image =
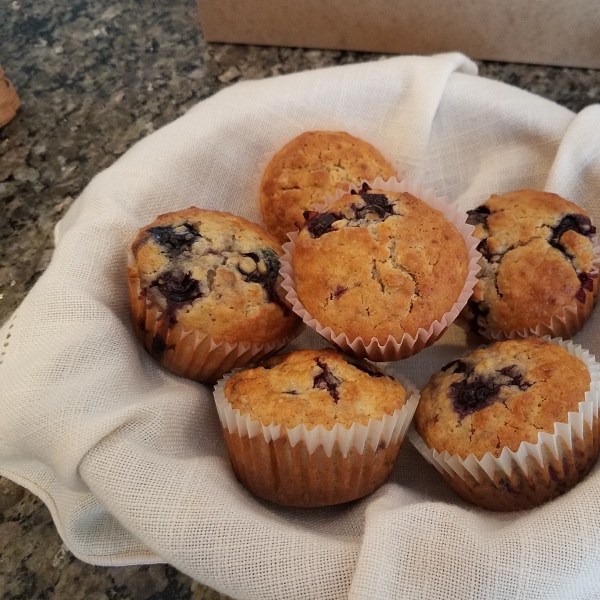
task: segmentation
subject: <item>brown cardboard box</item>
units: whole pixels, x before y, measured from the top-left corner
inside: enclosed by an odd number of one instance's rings
[[[206,41],[335,49],[345,49],[392,53],[428,54],[447,51],[461,51],[473,58],[555,65],[600,68],[600,2],[596,0],[198,0],[202,29]]]

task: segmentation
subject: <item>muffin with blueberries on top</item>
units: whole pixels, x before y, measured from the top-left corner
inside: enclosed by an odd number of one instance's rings
[[[587,352],[566,343],[553,343],[537,337],[499,342],[453,361],[434,374],[423,389],[414,420],[416,432],[420,438],[412,438],[418,448],[438,469],[453,489],[464,498],[482,507],[494,510],[517,510],[536,506],[569,490],[589,472],[598,457],[598,384],[597,365]]]
[[[286,304],[280,284],[279,269],[280,245],[273,237],[257,225],[233,214],[193,208],[161,215],[152,223],[141,229],[131,247],[129,274],[131,312],[135,329],[148,351],[166,367],[179,375],[202,381],[214,380],[230,369],[282,347],[294,332],[299,321]]]
[[[336,504],[356,499],[372,492],[383,484],[393,467],[418,400],[415,386],[408,385],[408,390],[399,382],[368,363],[350,358],[333,349],[303,350],[270,358],[257,367],[243,370],[221,380],[215,388],[215,398],[233,469],[238,479],[254,494],[280,504],[298,506],[318,506]]]
[[[366,347],[374,340],[382,347],[392,339],[400,343],[405,335],[416,340],[418,334],[427,333],[425,343],[400,351],[413,353],[436,340],[444,330],[433,327],[454,307],[463,291],[469,272],[469,249],[454,223],[447,220],[442,212],[408,192],[372,189],[365,183],[360,190],[342,196],[324,211],[307,214],[307,221],[299,235],[292,252],[293,284],[299,301],[312,318],[323,328],[330,327],[336,336],[344,334],[350,342],[361,339]],[[365,356],[381,361],[367,352]],[[392,357],[398,359],[408,354]]]
[[[474,235],[480,239],[478,249],[481,253],[479,279],[472,297],[460,316],[471,328],[488,338],[505,339],[516,332],[521,336],[538,335],[553,335],[569,338],[581,328],[591,313],[596,300],[598,289],[598,271],[593,250],[596,229],[591,223],[589,214],[579,206],[555,194],[531,190],[521,190],[502,195],[493,195],[481,206],[469,212],[468,222],[475,226]]]

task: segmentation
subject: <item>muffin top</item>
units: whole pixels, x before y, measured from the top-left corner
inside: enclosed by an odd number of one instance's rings
[[[386,161],[379,151],[370,144],[345,132],[312,131],[301,134],[277,152],[266,167],[260,187],[260,201],[261,211],[267,230],[277,237],[281,243],[288,241],[287,234],[301,227],[304,221],[303,212],[311,209],[317,204],[322,203],[326,195],[334,195],[336,189],[349,190],[349,184],[360,185],[364,180],[371,181],[378,177],[386,180],[396,175],[394,168]]]
[[[586,365],[563,348],[539,338],[527,338],[496,343],[446,365],[432,377],[421,393],[421,399],[416,411],[414,421],[417,431],[428,447],[458,455],[463,459],[472,453],[479,460],[488,452],[498,458],[505,446],[516,452],[522,442],[538,443],[538,432],[554,433],[554,422],[568,422],[568,412],[578,412],[578,403],[585,400],[585,394],[590,388],[591,378]]]
[[[521,190],[502,195],[494,195],[481,206],[469,212],[468,222],[476,227],[473,235],[481,240],[477,248],[482,254],[479,264],[481,268],[473,295],[463,313],[474,329],[489,329],[506,332],[534,328],[541,323],[550,324],[552,315],[560,313],[564,307],[577,303],[585,304],[587,292],[593,292],[594,282],[590,274],[593,258],[591,237],[596,231],[587,212],[578,206],[555,194],[531,190]]]
[[[264,343],[290,335],[298,324],[298,320],[285,303],[279,275],[279,258],[282,252],[278,241],[257,225],[233,214],[190,207],[185,210],[160,215],[154,222],[140,230],[132,246],[142,294],[164,313],[168,314],[171,324],[181,323],[184,328],[210,334],[216,341]]]
[[[335,334],[345,333],[351,341],[361,336],[366,342],[375,337],[383,345],[391,334],[399,341],[405,332],[415,337],[419,328],[428,329],[432,322],[440,319],[456,302],[464,286],[468,270],[468,250],[462,237],[452,223],[448,222],[440,212],[409,193],[372,190],[365,184],[359,193],[348,193],[332,204],[325,213],[312,213],[300,234],[292,258],[295,285],[298,297],[306,309],[324,327],[330,326]]]
[[[407,399],[406,391],[398,381],[384,374],[367,362],[350,358],[332,349],[304,350],[275,356],[262,363],[259,367],[242,371],[231,377],[226,383],[224,393],[228,402],[243,415],[249,414],[253,420],[259,420],[263,425],[280,424],[290,429],[300,424],[305,425],[309,430],[319,425],[330,431],[337,422],[345,428],[351,427],[353,423],[368,424],[370,418],[381,420],[385,414],[393,415],[394,411],[403,407]]]

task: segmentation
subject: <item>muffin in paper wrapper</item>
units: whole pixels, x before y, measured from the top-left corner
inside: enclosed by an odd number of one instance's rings
[[[381,420],[370,419],[367,426],[356,422],[348,429],[337,423],[330,431],[318,424],[312,430],[301,424],[291,429],[275,423],[267,426],[233,408],[224,395],[225,384],[234,373],[230,373],[217,383],[214,390],[215,401],[234,472],[239,481],[255,495],[283,505],[309,507],[332,505],[355,500],[371,493],[382,485],[393,468],[420,397],[417,388],[405,378],[398,378],[408,394],[406,404],[391,415],[384,415]]]
[[[279,350],[293,340],[295,335],[261,344],[245,343],[230,343],[222,341],[215,341],[211,335],[192,330],[185,329],[180,323],[170,323],[168,316],[163,316],[159,308],[151,304],[141,292],[140,281],[133,257],[129,252],[128,275],[130,310],[135,333],[148,351],[154,357],[166,368],[177,375],[205,383],[213,383],[232,369],[244,366],[251,361],[257,361]]]
[[[522,330],[513,330],[509,332],[485,328],[478,328],[478,333],[490,341],[499,341],[531,337],[541,337],[546,336],[570,339],[579,331],[590,316],[597,300],[598,290],[598,279],[600,267],[600,246],[596,235],[592,239],[593,247],[592,251],[595,257],[592,261],[592,268],[589,275],[593,283],[593,290],[584,289],[585,299],[583,303],[574,298],[571,304],[564,307],[559,313],[552,315],[549,323],[540,323],[534,327],[529,327]],[[470,329],[469,323],[459,322],[462,327]]]
[[[498,459],[488,451],[480,461],[472,454],[463,459],[457,454],[451,456],[447,451],[440,453],[426,445],[413,426],[407,434],[411,442],[427,461],[433,464],[453,490],[466,500],[480,507],[497,511],[513,511],[535,507],[564,493],[573,487],[587,475],[597,460],[599,449],[598,409],[600,398],[600,366],[589,352],[574,344],[557,338],[545,338],[583,361],[587,367],[591,377],[590,389],[580,403],[578,412],[569,412],[567,423],[554,423],[554,433],[538,432],[538,443],[522,442],[516,452],[505,446]]]
[[[427,329],[420,328],[415,337],[405,333],[400,340],[390,335],[384,344],[380,344],[374,336],[370,341],[359,337],[350,340],[344,332],[335,332],[329,327],[325,327],[306,310],[296,293],[292,263],[292,257],[299,232],[289,233],[290,241],[283,245],[284,254],[281,258],[280,274],[284,277],[282,286],[287,292],[286,298],[303,321],[331,343],[347,353],[362,358],[367,358],[373,361],[389,361],[407,358],[419,352],[439,339],[458,316],[470,297],[477,280],[476,276],[480,269],[478,262],[481,255],[476,249],[479,242],[472,234],[474,227],[466,223],[467,215],[458,209],[457,204],[448,204],[446,197],[437,197],[434,188],[426,189],[420,184],[406,180],[399,182],[392,178],[386,182],[378,178],[373,182],[366,182],[372,189],[399,192],[408,192],[442,213],[445,218],[454,225],[465,242],[468,252],[468,271],[463,288],[452,308],[439,319],[432,322]],[[322,213],[328,206],[348,192],[339,190],[334,198],[326,198],[323,204],[314,209]],[[350,186],[350,190],[358,191],[357,186]]]

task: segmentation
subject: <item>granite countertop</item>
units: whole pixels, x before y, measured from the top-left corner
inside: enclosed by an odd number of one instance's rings
[[[138,140],[186,112],[191,106],[226,86],[244,79],[257,79],[314,68],[380,59],[380,54],[207,44],[201,35],[195,1],[167,3],[150,0],[144,3],[127,0],[115,4],[92,0],[59,1],[0,0],[0,62],[19,93],[23,105],[15,119],[0,131],[0,325],[8,318],[44,270],[52,255],[52,228],[94,175],[111,164]],[[77,560],[62,543],[43,503],[23,488],[0,477],[0,598],[5,599],[64,598],[149,600],[154,599],[209,599],[226,598],[166,565],[112,568],[95,567]],[[529,90],[576,111],[600,100],[600,71],[485,62],[478,62],[481,75]]]

